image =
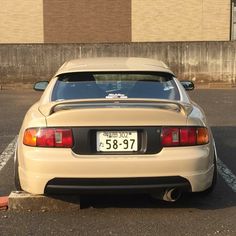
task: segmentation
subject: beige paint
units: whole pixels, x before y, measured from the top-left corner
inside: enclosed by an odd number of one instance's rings
[[[202,191],[209,187],[211,183],[214,168],[212,163],[214,154],[211,136],[211,143],[203,146],[181,147],[164,148],[160,153],[149,155],[118,155],[77,155],[71,149],[63,148],[36,148],[23,145],[23,134],[25,129],[31,127],[44,127],[45,123],[44,116],[35,108],[41,104],[35,104],[28,112],[20,132],[18,142],[19,173],[21,182],[21,187],[26,191],[35,194],[44,194],[44,189],[48,181],[56,177],[69,178],[104,178],[139,177],[181,176],[189,180],[192,187],[192,191]],[[108,126],[112,127],[117,125],[124,126],[142,126],[151,125],[155,126],[162,125],[186,125],[186,117],[181,114],[169,111],[154,109],[129,109],[122,109],[111,108],[107,109],[97,109],[93,111],[90,109],[86,109],[66,111],[59,112],[51,115],[46,118],[48,126],[97,126]],[[193,121],[191,125],[199,125],[201,117],[197,112],[193,112],[192,116],[188,119]]]
[[[145,107],[141,108],[126,108],[122,107],[116,108],[96,108],[91,109],[83,109],[83,108],[65,111],[59,111],[47,117],[47,124],[50,126],[60,126],[58,127],[70,126],[74,127],[79,125],[80,126],[99,126],[118,127],[122,126],[125,127],[140,126],[144,126],[175,125],[186,125],[186,116],[181,113],[174,111],[162,109],[154,108],[149,108]],[[135,119],[135,117],[139,117]]]
[[[210,145],[202,146],[176,148],[164,148],[159,154],[149,155],[133,155],[128,157],[125,155],[108,155],[104,156],[90,155],[77,155],[69,149],[55,149],[45,148],[37,149],[20,144],[18,148],[19,155],[22,159],[20,164],[19,171],[22,188],[26,191],[35,194],[44,194],[44,189],[48,181],[56,177],[73,178],[103,178],[152,177],[169,176],[178,175],[188,179],[194,192],[203,191],[211,185],[214,168],[210,159],[212,156],[212,151],[210,151]]]
[[[0,0],[0,43],[43,43],[43,0]]]
[[[25,129],[32,127],[43,127],[47,126],[52,127],[60,126],[67,127],[102,127],[109,126],[109,128],[117,126],[122,127],[141,126],[172,126],[176,125],[183,126],[205,126],[205,118],[200,108],[189,100],[182,87],[179,89],[182,94],[180,101],[174,101],[177,103],[186,103],[194,108],[190,115],[174,110],[143,107],[125,108],[121,107],[97,108],[89,108],[60,111],[51,114],[50,112],[42,112],[42,106],[51,107],[50,101],[50,97],[56,78],[54,78],[49,84],[40,101],[30,108],[26,115],[18,138],[17,153],[19,164],[18,170],[22,189],[33,194],[44,194],[44,190],[47,182],[56,177],[67,178],[109,178],[146,177],[181,176],[185,178],[189,181],[194,192],[205,190],[211,185],[213,176],[214,167],[213,163],[214,153],[213,138],[210,134],[210,141],[207,145],[184,147],[179,147],[163,148],[158,154],[153,154],[111,155],[78,155],[69,148],[40,148],[30,147],[23,144],[23,137]],[[160,64],[151,60],[136,59],[141,63],[142,61],[148,64]],[[67,64],[68,66],[74,64],[77,72],[80,61]],[[86,64],[94,63],[98,65],[92,60]],[[128,61],[124,57],[123,62]],[[62,102],[58,101],[56,103],[60,104]],[[157,103],[162,101],[156,100]]]
[[[65,62],[57,72],[56,75],[62,74],[63,73],[83,71],[130,71],[128,70],[135,71],[157,71],[166,72],[172,74],[173,74],[164,62],[148,58],[128,57],[103,57],[101,58],[84,58],[72,60]]]
[[[229,40],[230,30],[230,0],[168,0],[170,1],[162,0],[132,0],[132,41],[136,42],[138,41],[142,42],[155,41],[200,41]]]

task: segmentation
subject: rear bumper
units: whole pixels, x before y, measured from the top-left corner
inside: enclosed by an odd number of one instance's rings
[[[180,187],[195,192],[203,191],[211,185],[214,171],[213,163],[214,153],[213,147],[209,144],[204,146],[200,146],[175,148],[163,148],[160,153],[153,155],[98,155],[77,155],[69,149],[54,149],[52,154],[50,149],[46,148],[40,148],[40,149],[23,146],[18,148],[19,168],[19,174],[22,189],[33,194],[43,194],[46,192],[55,191],[64,192],[62,191],[93,192],[111,192],[118,191],[147,192],[152,192],[159,189],[165,188]]]
[[[76,178],[57,178],[50,180],[47,184],[44,192],[48,194],[52,194],[69,193],[67,194],[76,193],[80,194],[97,193],[154,193],[161,190],[172,188],[178,188],[184,191],[191,191],[191,186],[188,180],[178,176],[173,176],[171,177],[162,177],[130,178]]]

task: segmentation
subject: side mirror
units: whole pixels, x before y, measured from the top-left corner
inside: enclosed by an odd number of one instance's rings
[[[194,90],[195,87],[193,82],[192,81],[182,80],[184,81],[180,81],[180,82],[187,92],[188,91]]]
[[[36,91],[44,91],[49,83],[48,81],[38,81],[40,82],[36,82],[34,85],[33,89]]]

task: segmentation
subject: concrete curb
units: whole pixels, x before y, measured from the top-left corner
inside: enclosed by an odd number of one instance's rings
[[[19,191],[11,192],[8,204],[8,210],[13,211],[39,211],[43,212],[48,211],[76,211],[80,210],[80,204],[79,197],[77,196],[49,196],[51,197],[40,195],[34,195],[24,192]]]

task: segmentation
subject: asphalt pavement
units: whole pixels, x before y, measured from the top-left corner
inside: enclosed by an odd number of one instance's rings
[[[215,191],[210,195],[205,197],[200,194],[186,194],[179,202],[173,203],[168,203],[160,201],[154,201],[148,196],[143,195],[81,196],[81,210],[70,212],[18,212],[0,211],[0,235],[182,235],[236,235],[236,193],[234,190],[234,178],[236,173],[236,90],[231,89],[219,90],[199,89],[189,93],[192,99],[201,105],[206,113],[215,138],[219,158],[226,167],[226,177],[222,174],[219,175],[219,180]],[[8,91],[2,90],[0,93],[0,155],[6,150],[8,146],[17,135],[25,113],[28,108],[40,97],[40,93],[28,91]],[[14,189],[13,176],[13,158],[11,157],[0,171],[0,196],[7,195]]]

